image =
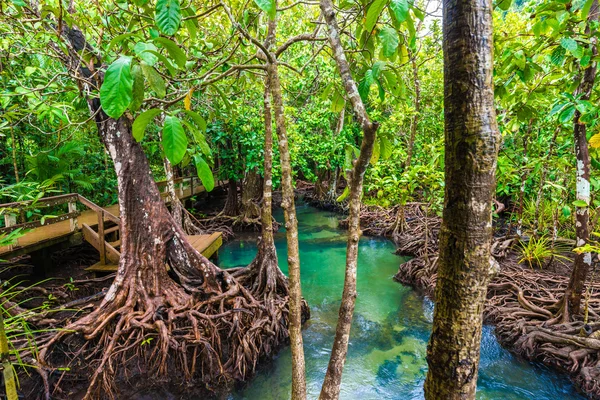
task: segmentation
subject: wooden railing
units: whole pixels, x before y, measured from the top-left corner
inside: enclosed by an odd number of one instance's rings
[[[73,232],[78,228],[77,223],[77,218],[80,214],[75,207],[79,197],[79,194],[64,194],[35,200],[20,202],[16,202],[4,204],[0,204],[0,215],[4,216],[5,227],[0,228],[0,234],[7,234],[18,229],[30,229],[53,224],[67,220],[70,220],[70,231]],[[17,217],[28,208],[34,206],[37,208],[48,208],[67,203],[69,212],[55,216],[42,216],[39,220],[29,221],[22,223],[17,223]],[[11,246],[10,244],[8,249],[12,249],[18,246],[18,237]]]

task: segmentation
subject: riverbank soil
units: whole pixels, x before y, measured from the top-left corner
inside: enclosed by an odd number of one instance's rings
[[[568,251],[562,254],[563,258],[555,258],[546,262],[540,269],[519,263],[516,238],[507,237],[502,231],[503,236],[495,238],[492,251],[498,270],[489,286],[484,316],[485,322],[495,326],[498,339],[506,348],[528,360],[539,362],[558,369],[568,374],[577,387],[591,399],[600,399],[600,282],[594,279],[596,273],[591,273],[587,286],[590,290],[585,294],[584,305],[587,317],[577,317],[573,322],[561,323],[562,300],[569,278],[572,253]],[[433,299],[437,271],[438,253],[438,236],[442,218],[425,213],[422,203],[409,203],[394,208],[364,207],[361,214],[361,224],[364,234],[389,237],[397,243],[397,254],[413,256],[411,260],[401,265],[395,279],[401,283],[413,286]],[[341,220],[339,226],[344,227],[347,221]]]

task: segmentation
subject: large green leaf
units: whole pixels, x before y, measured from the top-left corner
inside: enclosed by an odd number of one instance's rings
[[[173,41],[169,39],[162,37],[158,37],[153,40],[161,45],[166,48],[170,56],[181,69],[185,68],[186,60],[187,62],[187,57],[184,51]]]
[[[393,13],[398,23],[402,23],[407,19],[408,15],[409,5],[408,0],[391,0],[389,7]]]
[[[206,122],[203,117],[199,114],[193,111],[187,110],[183,110],[183,112],[187,114],[197,125],[199,128],[201,132],[205,132],[207,126]]]
[[[268,15],[270,19],[274,19],[276,15],[276,4],[274,0],[254,0],[254,1],[258,7],[262,10]]]
[[[155,20],[158,27],[165,35],[174,35],[177,31],[181,22],[181,12],[179,0],[158,0],[156,5],[155,14]]]
[[[376,140],[374,144],[373,149],[372,155],[370,161],[371,165],[376,165],[380,157],[380,151],[381,147],[379,138],[376,138]]]
[[[337,113],[341,112],[344,107],[345,103],[344,97],[336,90],[334,93],[332,100],[331,107],[331,111],[335,113]]]
[[[214,187],[214,177],[210,168],[208,164],[200,154],[196,154],[194,157],[194,161],[197,171],[198,177],[201,179],[202,183],[206,190],[208,192],[212,191]]]
[[[512,0],[498,0],[496,4],[498,8],[499,8],[504,11],[508,10],[510,7],[512,3]]]
[[[168,160],[174,165],[175,165],[182,161],[187,149],[188,142],[182,125],[180,121],[177,117],[170,116],[166,116],[165,119],[162,134],[162,143],[165,154]]]
[[[108,68],[104,77],[104,81],[100,90],[100,99],[103,110],[109,116],[113,118],[119,118],[124,112],[132,101],[133,78],[131,72],[131,57],[122,56],[111,64]]]
[[[150,87],[156,94],[160,98],[164,98],[166,94],[166,89],[165,82],[158,72],[151,66],[143,62],[142,61],[141,66],[142,70],[145,76],[148,81]]]
[[[393,27],[385,26],[378,34],[380,40],[382,44],[383,51],[383,55],[388,58],[392,57],[396,51],[398,47],[399,41],[399,37],[396,30]]]
[[[577,43],[574,39],[565,37],[560,40],[560,43],[563,48],[570,51],[570,52],[574,52],[578,47]]]
[[[392,143],[385,137],[381,137],[380,140],[381,143],[380,148],[381,157],[384,159],[388,159],[392,154],[393,148]]]
[[[365,28],[367,32],[371,32],[375,26],[375,25],[381,14],[388,0],[374,0],[369,8],[367,12],[365,24]]]
[[[147,125],[162,111],[158,109],[150,109],[145,111],[138,116],[134,122],[132,126],[132,131],[133,137],[137,140],[135,141],[141,142],[143,139]]]
[[[141,106],[144,99],[144,76],[140,66],[136,64],[132,67],[131,71],[133,79],[132,96],[133,97],[130,106],[129,104],[129,109],[133,112],[137,111]]]
[[[561,66],[563,63],[565,58],[566,50],[562,47],[560,46],[555,48],[551,55],[551,62],[556,66]]]

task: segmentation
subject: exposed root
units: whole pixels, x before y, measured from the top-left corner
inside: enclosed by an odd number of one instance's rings
[[[252,274],[238,280],[227,272],[219,270],[189,249],[175,237],[168,244],[169,252],[177,256],[169,258],[170,272],[165,268],[157,270],[150,268],[153,260],[139,260],[139,266],[119,273],[101,305],[92,312],[71,323],[40,348],[39,362],[49,374],[52,391],[66,382],[89,378],[89,386],[85,399],[118,397],[120,387],[150,382],[157,384],[168,381],[169,385],[183,391],[191,389],[202,392],[213,392],[225,389],[236,382],[245,380],[254,373],[259,359],[270,356],[287,338],[287,294],[286,281],[277,279],[278,289],[270,296],[258,296],[260,290],[267,294],[266,286],[255,286]],[[209,279],[212,273],[216,274],[213,283]],[[54,392],[46,392],[48,399]]]

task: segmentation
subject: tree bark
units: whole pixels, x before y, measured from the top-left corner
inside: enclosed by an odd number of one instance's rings
[[[16,152],[16,143],[13,128],[11,125],[10,129],[12,149],[12,158],[13,162],[15,179],[16,183],[20,183],[20,180],[17,157]]]
[[[358,157],[353,163],[348,182],[350,186],[349,199],[348,236],[346,255],[346,264],[344,284],[337,325],[330,359],[320,395],[321,400],[335,399],[339,398],[342,375],[348,349],[350,333],[357,294],[356,290],[358,250],[359,241],[362,233],[360,227],[360,212],[364,174],[372,156],[378,124],[370,120],[363,103],[358,92],[357,86],[350,72],[350,67],[345,55],[341,40],[332,0],[320,0],[320,6],[328,28],[329,42],[347,95],[351,103],[356,118],[359,122],[363,133],[363,137]]]
[[[412,159],[414,149],[414,145],[420,116],[420,103],[421,101],[420,96],[421,92],[419,76],[418,65],[416,59],[416,55],[413,55],[411,59],[412,70],[413,74],[413,79],[415,91],[415,113],[411,122],[411,131],[408,145],[407,154],[405,165],[406,168],[410,167]],[[421,22],[419,22],[418,26],[421,27]],[[417,33],[419,30],[417,28]]]
[[[225,204],[222,213],[227,216],[238,216],[240,212],[238,197],[237,182],[235,178],[230,178],[228,181],[228,190]]]
[[[259,218],[261,210],[258,204],[260,201],[264,189],[263,180],[255,168],[247,172],[243,183],[241,200],[242,218],[244,222],[250,222]]]
[[[288,272],[289,278],[289,333],[292,358],[292,400],[301,400],[306,399],[306,388],[305,365],[302,332],[302,310],[303,302],[301,290],[300,271],[300,262],[298,238],[298,223],[296,215],[291,163],[281,87],[278,71],[277,60],[271,55],[273,62],[267,61],[267,71],[273,104],[280,157],[281,172],[282,206],[284,214],[286,232]],[[274,36],[277,28],[277,17],[269,21],[269,26]]]
[[[589,204],[590,200],[590,158],[586,133],[586,125],[580,121],[581,112],[577,109],[574,116],[574,131],[575,153],[577,162],[576,177],[576,199]],[[591,252],[576,254],[568,286],[565,293],[568,315],[563,315],[563,320],[567,321],[571,316],[580,314],[582,295],[592,261]],[[589,100],[591,96],[596,77],[597,67],[596,57],[598,53],[596,36],[590,36],[590,45],[592,52],[592,60],[583,73],[583,78],[577,90],[576,95],[581,95],[580,100]],[[589,209],[587,205],[583,207],[576,206],[576,240],[577,246],[583,246],[589,242]],[[587,35],[591,34],[591,25],[599,20],[599,12],[598,1],[594,0],[589,12],[586,30]]]
[[[490,255],[492,232],[492,203],[495,190],[495,173],[499,146],[501,139],[497,126],[493,98],[492,0],[445,0],[443,4],[444,92],[445,124],[445,197],[443,219],[440,235],[440,254],[437,279],[433,327],[427,354],[429,368],[425,384],[425,398],[431,400],[474,399],[478,373],[482,319],[487,287],[495,266]]]

